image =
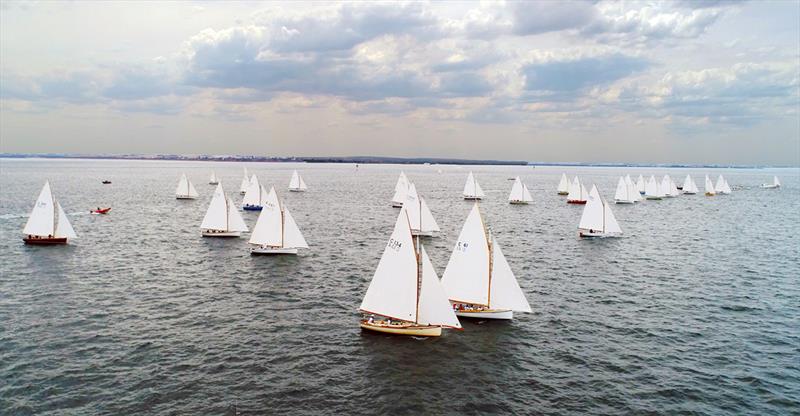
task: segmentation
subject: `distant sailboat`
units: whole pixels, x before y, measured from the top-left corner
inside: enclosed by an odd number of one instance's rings
[[[773,182],[772,184],[768,184],[766,183],[761,185],[761,187],[767,189],[773,189],[782,187],[777,176],[773,176]]]
[[[636,187],[640,195],[645,195],[646,191],[645,189],[646,185],[646,183],[642,175],[640,174],[636,183]]]
[[[34,245],[52,245],[67,244],[70,238],[78,238],[60,204],[55,199],[52,194],[49,181],[46,181],[39,195],[23,230],[25,236],[23,240],[25,244]]]
[[[715,196],[716,192],[713,184],[711,180],[708,175],[705,175],[705,195],[708,196]]]
[[[210,186],[211,185],[215,185],[219,184],[219,180],[214,171],[212,171],[209,181]]]
[[[569,184],[570,184],[565,173],[562,173],[562,174],[557,190],[558,195],[568,195],[569,191]]]
[[[203,237],[240,237],[243,231],[249,231],[233,201],[225,195],[222,185],[218,184],[208,208],[200,226]]]
[[[486,230],[477,202],[473,207],[464,224],[442,277],[442,283],[457,316],[475,318],[513,320],[513,312],[531,312],[530,306],[501,250],[500,246],[492,237],[491,232]]]
[[[663,192],[665,197],[672,198],[681,195],[677,188],[674,182],[668,174],[665,174],[662,180],[660,188]]]
[[[578,176],[575,176],[569,187],[569,192],[567,198],[567,204],[586,204],[588,194],[583,184],[579,180]]]
[[[402,207],[407,195],[409,185],[408,184],[408,180],[404,173],[405,172],[401,172],[395,187],[395,192],[392,198],[392,207],[398,208]]]
[[[464,187],[463,194],[465,200],[481,200],[485,196],[480,186],[476,180],[472,172],[470,172],[467,179]]]
[[[308,189],[301,175],[295,170],[292,175],[289,186],[289,191],[294,192],[304,192]]]
[[[608,203],[600,197],[597,187],[593,186],[590,192],[588,202],[585,207],[578,226],[579,236],[584,238],[591,237],[621,237],[622,231],[614,216]]]
[[[240,189],[240,194],[245,195],[249,187],[250,183],[250,181],[246,167],[243,168],[244,171],[243,178],[241,182]]]
[[[648,200],[661,200],[665,196],[664,191],[652,174],[645,186],[645,198]]]
[[[182,174],[178,185],[176,189],[176,199],[196,199],[198,196],[198,194],[192,183],[187,178],[185,174]]]
[[[433,236],[440,231],[440,229],[426,203],[424,198],[417,194],[415,185],[412,182],[409,187],[403,207],[407,207],[407,213],[409,221],[409,225],[413,236]]]
[[[412,236],[406,207],[399,214],[392,234],[381,257],[368,289],[359,308],[360,313],[370,316],[360,321],[361,329],[399,335],[424,336],[440,336],[442,328],[462,329],[450,305],[434,268],[419,238],[415,240]],[[380,319],[375,319],[374,315],[378,315]]]
[[[726,195],[731,193],[731,189],[727,182],[723,177],[724,176],[720,174],[716,183],[715,189],[716,193]]]
[[[511,191],[509,197],[509,204],[527,204],[533,202],[532,197],[527,187],[521,180],[518,175],[514,180]]]
[[[255,255],[260,254],[297,254],[299,248],[308,248],[307,243],[287,207],[280,202],[273,187],[269,192],[252,233],[249,243],[258,246],[251,249],[251,254]]]
[[[683,184],[682,190],[683,194],[687,194],[692,195],[696,194],[699,191],[697,187],[690,174],[687,174],[687,175]]]
[[[615,192],[614,201],[617,204],[634,204],[637,200],[640,195],[631,185],[630,187],[630,182],[626,182],[625,178],[620,177],[618,181],[617,187]]]
[[[629,193],[632,197],[634,201],[635,202],[639,202],[643,200],[643,198],[641,194],[638,190],[636,185],[634,183],[629,174],[625,176],[625,181],[626,185],[629,189]]]
[[[248,182],[249,184],[246,193],[242,200],[242,210],[260,211],[268,195],[265,189],[259,182],[255,174],[254,173]]]

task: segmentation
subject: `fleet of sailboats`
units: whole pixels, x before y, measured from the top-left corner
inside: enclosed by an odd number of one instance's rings
[[[557,190],[558,195],[568,195],[569,193],[569,189],[570,183],[565,173],[562,173],[561,178],[558,185]]]
[[[762,188],[769,189],[773,189],[780,188],[781,185],[779,180],[777,176],[773,176],[773,181],[771,184],[767,183],[761,185]]]
[[[391,201],[392,207],[398,208],[402,207],[407,195],[409,184],[408,180],[405,174],[401,171],[397,182],[395,187],[395,191]]]
[[[483,191],[474,176],[472,172],[469,172],[464,188],[463,192],[463,196],[465,200],[481,200],[485,195]]]
[[[521,180],[519,176],[517,176],[514,181],[509,197],[509,204],[528,204],[534,201],[527,187]]]
[[[182,174],[176,189],[176,199],[196,199],[198,196],[198,194],[192,183],[187,178],[185,174]]]
[[[304,192],[308,189],[302,177],[297,170],[294,170],[290,182],[289,187],[289,191],[294,192]]]
[[[586,204],[588,194],[583,184],[582,184],[579,179],[576,175],[570,185],[568,194],[567,199],[567,204]]]
[[[69,220],[62,207],[53,196],[50,187],[49,181],[46,181],[39,195],[23,230],[23,234],[27,235],[23,238],[24,244],[35,245],[56,245],[67,244],[69,239],[75,239],[77,236]]]
[[[579,236],[584,238],[609,237],[618,237],[622,235],[622,231],[612,212],[608,203],[600,196],[596,186],[593,185],[589,195],[589,199],[585,207],[578,226]]]
[[[232,200],[225,195],[222,184],[218,184],[216,188],[206,213],[201,224],[202,237],[240,237],[242,232],[249,231],[241,215]]]
[[[273,186],[272,186],[264,201],[257,221],[250,238],[249,243],[255,245],[251,250],[251,254],[255,255],[262,254],[268,255],[281,254],[297,254],[299,248],[308,248],[307,243],[289,210],[278,198]]]

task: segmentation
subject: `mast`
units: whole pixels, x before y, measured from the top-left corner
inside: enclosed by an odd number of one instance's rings
[[[285,221],[284,210],[282,204],[281,205],[279,201],[279,207],[281,215],[281,247],[284,247],[284,243],[285,225]]]
[[[604,201],[601,200],[601,202],[603,209],[603,213],[602,218],[603,216],[602,228],[602,232],[604,233],[606,232],[605,219],[606,216],[605,215],[606,206],[604,202]]]
[[[493,262],[493,246],[491,233],[489,231],[487,239],[489,254],[489,265],[488,286],[487,303],[487,307],[491,308],[490,307],[491,303],[491,289]]]
[[[420,295],[422,283],[422,268],[421,245],[421,239],[418,235],[415,240],[416,249],[415,250],[417,269],[416,280],[417,278],[416,302],[415,323],[419,323],[419,305]]]
[[[230,217],[229,203],[228,199],[226,195],[222,195],[225,199],[225,208],[226,224],[226,228],[225,232],[230,231],[230,227],[229,223]]]

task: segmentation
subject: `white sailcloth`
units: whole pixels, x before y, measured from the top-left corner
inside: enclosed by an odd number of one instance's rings
[[[24,234],[39,236],[43,236],[54,235],[55,219],[55,210],[54,201],[49,183],[50,182],[46,182],[41,190],[39,195],[23,230]]]
[[[217,184],[219,181],[214,171],[212,171],[209,181],[210,184]]]
[[[698,192],[698,189],[690,174],[687,174],[682,187],[683,189],[683,193],[688,194],[694,194]]]
[[[464,186],[463,195],[469,198],[482,198],[485,196],[483,191],[475,178],[472,172],[470,172]]]
[[[777,187],[779,187],[782,185],[776,175],[775,177],[774,175],[773,180],[773,185]]]
[[[664,196],[671,197],[677,196],[673,193],[672,188],[672,181],[669,175],[667,173],[662,179],[659,189],[664,193]],[[677,192],[677,189],[675,189],[675,192]]]
[[[406,198],[408,190],[408,182],[407,178],[403,172],[401,172],[395,187],[395,191],[391,201],[395,205],[402,205]]]
[[[449,302],[445,291],[441,284],[434,268],[426,252],[424,247],[420,244],[422,263],[421,283],[419,293],[418,317],[417,323],[421,325],[440,325],[455,328],[462,328]]]
[[[403,206],[407,208],[410,227],[415,232],[438,232],[440,229],[425,201],[417,192],[414,184],[410,183]]]
[[[705,177],[705,193],[708,195],[715,195],[716,193],[714,186],[711,180],[707,174]]]
[[[638,178],[638,180],[636,184],[637,191],[641,193],[639,194],[644,194],[645,192],[645,181],[642,175],[640,174]]]
[[[518,202],[533,202],[532,198],[527,188],[522,182],[519,176],[517,176],[512,186],[512,189],[509,196],[509,201]]]
[[[584,230],[592,230],[601,232],[607,234],[621,234],[622,231],[618,224],[608,203],[602,199],[594,185],[590,192],[588,200],[583,212],[578,228]]]
[[[55,232],[54,236],[57,238],[69,238],[73,239],[77,238],[77,236],[67,217],[60,204],[56,201],[56,205],[58,213],[58,223]]]
[[[722,185],[718,190],[717,188],[717,192],[724,194],[729,194],[731,193],[731,189],[727,181],[728,180],[723,179]]]
[[[720,174],[717,179],[716,184],[714,188],[717,193],[728,193],[730,192],[725,192],[725,180],[722,174]]]
[[[626,185],[628,188],[628,193],[632,198],[634,202],[638,202],[642,200],[642,197],[638,190],[636,186],[633,182],[630,176],[631,175],[626,175],[625,178]]]
[[[228,230],[228,213],[227,200],[221,184],[218,184],[215,190],[211,201],[201,224],[201,229],[212,230]]]
[[[587,193],[585,188],[576,175],[569,187],[569,193],[567,197],[568,201],[585,201],[587,197]]]
[[[457,302],[470,303],[480,305],[488,305],[489,299],[488,295],[489,279],[489,251],[486,230],[477,204],[475,203],[464,224],[442,277],[442,282],[449,299]]]
[[[304,181],[303,182],[301,175],[296,171],[298,170],[294,170],[290,181],[289,188],[291,190],[306,190],[307,188]]]
[[[359,308],[360,311],[413,322],[417,321],[417,303],[418,267],[416,254],[408,220],[406,209],[404,207],[398,216],[393,232],[382,255],[371,282]]]
[[[562,173],[560,181],[558,185],[557,191],[559,194],[564,193],[568,193],[569,191],[569,182],[565,173]]]
[[[182,174],[176,189],[176,196],[187,197],[192,197],[197,198],[198,194],[192,183],[187,178],[185,174]]]
[[[240,187],[240,193],[246,193],[249,187],[250,183],[250,181],[246,167],[244,167],[244,172],[242,181]]]
[[[638,192],[632,192],[635,190],[626,181],[624,177],[620,177],[618,183],[615,193],[614,201],[632,203],[636,201],[636,196],[635,198],[634,193],[638,195]]]
[[[420,231],[425,232],[439,232],[440,230],[438,224],[435,220],[424,198],[419,196],[420,201],[421,215],[421,227]]]
[[[514,275],[499,245],[495,239],[492,239],[492,253],[493,259],[492,264],[491,283],[489,307],[495,309],[506,309],[521,312],[531,312],[531,308]]]
[[[653,175],[651,175],[645,186],[645,196],[652,198],[660,198],[664,197],[664,193],[661,187]]]
[[[283,223],[279,204],[265,204],[260,212],[249,241],[250,244],[270,246],[271,247],[282,247],[283,239],[282,233]]]
[[[288,208],[284,206],[283,209],[283,247],[288,248],[308,248],[308,245],[295,221],[292,216]]]
[[[248,186],[245,194],[242,201],[242,206],[260,206],[262,201],[264,198],[264,189],[260,184],[255,174],[254,174],[248,182]]]

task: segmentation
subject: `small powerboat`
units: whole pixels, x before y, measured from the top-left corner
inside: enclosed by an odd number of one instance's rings
[[[98,208],[94,210],[90,210],[90,213],[93,214],[107,214],[111,209],[111,207],[105,208],[99,208],[98,206]]]
[[[102,184],[111,184],[111,181],[107,180],[104,180],[103,179]]]

